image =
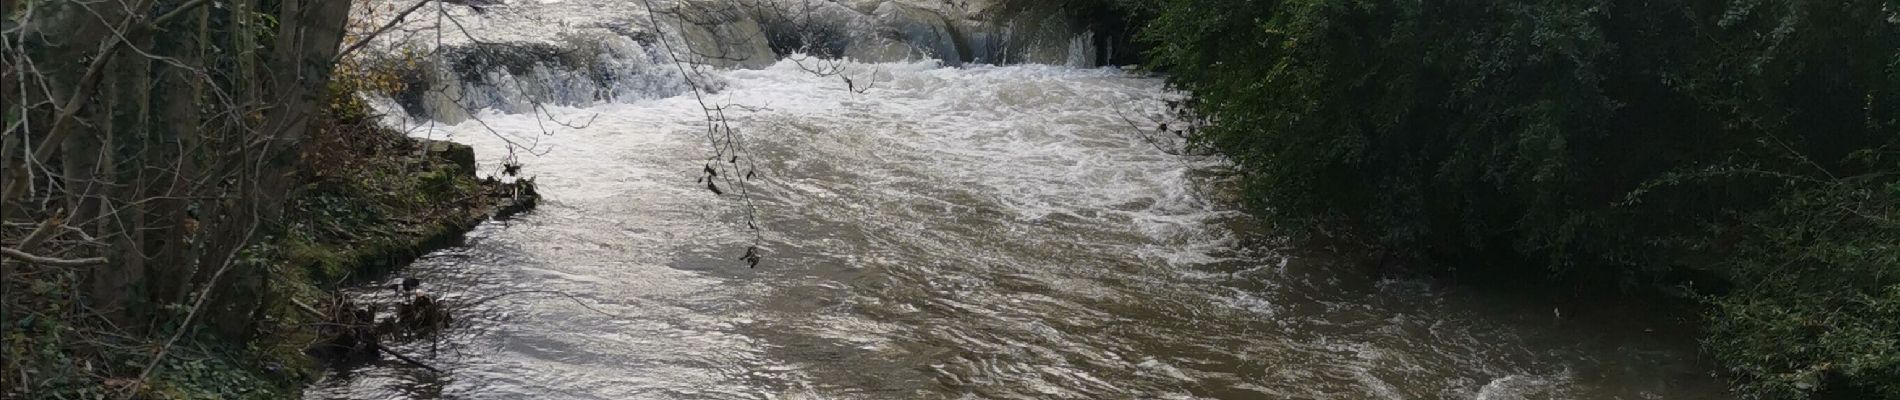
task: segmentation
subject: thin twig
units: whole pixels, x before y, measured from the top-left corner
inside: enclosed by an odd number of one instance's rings
[[[378,29],[367,35],[352,45],[337,53],[335,59],[342,59],[354,51],[364,46],[373,40],[402,22],[409,15],[413,13],[432,1],[433,0],[422,0],[399,13],[390,21]]]
[[[438,373],[443,373],[444,371],[438,368],[389,348],[378,343],[370,343],[371,347],[382,353],[396,358],[406,363]],[[295,299],[290,299],[292,303],[298,309],[314,317],[327,320],[329,316],[322,312],[307,304]]]
[[[221,279],[237,262],[237,254],[244,246],[233,246],[232,250],[224,259],[223,265],[209,278],[204,288],[195,300],[189,312],[173,334],[160,348],[154,356],[143,369],[123,398],[128,400],[135,397],[143,389],[151,375],[176,343],[180,339],[190,330],[192,324],[211,295],[216,292],[217,285]],[[248,243],[250,239],[257,229],[257,225],[252,225],[246,232],[239,243]]]
[[[64,259],[41,256],[28,253],[12,248],[0,248],[0,255],[29,263],[52,266],[67,267],[81,267],[106,264],[108,260],[102,257],[98,257],[75,259]]]

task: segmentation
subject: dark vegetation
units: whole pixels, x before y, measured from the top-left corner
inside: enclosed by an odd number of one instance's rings
[[[317,377],[306,348],[325,341],[318,326],[328,319],[297,304],[328,304],[336,286],[372,275],[453,240],[490,212],[531,203],[532,188],[477,181],[469,148],[422,142],[378,126],[355,92],[397,84],[397,77],[343,68],[332,74],[352,2],[299,0],[206,1],[0,1],[4,17],[0,89],[4,94],[4,197],[0,199],[0,251],[0,398],[295,398],[301,383]]]
[[[1467,280],[1509,282],[1532,278],[1579,297],[1585,292],[1670,293],[1705,305],[1706,349],[1733,378],[1739,392],[1753,398],[1900,398],[1900,4],[1878,0],[1454,1],[1090,0],[1066,2],[1079,9],[1110,9],[1135,24],[1151,68],[1166,71],[1171,84],[1193,93],[1190,111],[1213,122],[1194,131],[1193,144],[1225,154],[1244,175],[1245,191],[1257,213],[1295,237],[1348,238],[1377,247],[1391,261]]]

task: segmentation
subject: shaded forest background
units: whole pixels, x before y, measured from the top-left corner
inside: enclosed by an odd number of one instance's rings
[[[0,205],[0,373],[0,398],[294,398],[316,374],[316,363],[306,352],[338,336],[333,317],[356,311],[337,301],[335,289],[447,244],[502,205],[493,200],[502,184],[476,180],[472,149],[443,142],[423,142],[382,126],[358,91],[394,89],[402,84],[390,73],[359,67],[346,55],[376,29],[352,10],[361,0],[214,0],[18,1],[1,1],[0,98],[5,98]],[[375,16],[396,10],[358,10]]]
[[[1011,2],[1015,10],[1056,9],[1082,17],[1112,16],[1099,27],[1119,30],[1144,47],[1149,68],[1164,72],[1171,85],[1194,94],[1184,113],[1207,121],[1190,134],[1192,144],[1227,156],[1242,173],[1250,207],[1288,235],[1305,238],[1347,239],[1371,245],[1395,263],[1482,285],[1507,286],[1531,282],[1578,298],[1590,293],[1662,293],[1706,305],[1704,346],[1748,398],[1900,398],[1900,3],[1880,0],[1588,0],[1480,1],[1075,0],[1062,2]]]

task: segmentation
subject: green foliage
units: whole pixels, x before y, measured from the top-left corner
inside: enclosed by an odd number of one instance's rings
[[[1744,221],[1760,234],[1747,238],[1718,267],[1743,287],[1727,295],[1708,298],[1716,306],[1710,327],[1710,348],[1741,378],[1745,391],[1780,398],[1798,398],[1818,388],[1867,392],[1862,397],[1900,398],[1900,333],[1900,268],[1900,181],[1890,173],[1833,180],[1783,194],[1775,205],[1751,215]]]
[[[168,358],[155,374],[162,376],[162,380],[148,388],[149,397],[174,399],[252,399],[260,400],[285,398],[296,392],[298,385],[274,369],[281,368],[275,361],[249,360],[247,355],[233,353],[228,349],[188,349],[178,357]]]
[[[364,102],[348,94],[331,97],[303,147],[295,170],[303,187],[286,201],[284,216],[260,226],[258,238],[238,252],[232,271],[262,271],[269,294],[259,297],[264,318],[252,320],[249,307],[242,314],[248,324],[241,336],[221,335],[201,322],[217,312],[215,300],[199,313],[199,321],[170,350],[145,383],[135,383],[154,353],[180,326],[191,306],[177,303],[156,305],[161,322],[149,333],[130,333],[101,319],[85,304],[89,283],[82,269],[40,268],[6,261],[2,307],[9,313],[0,328],[0,371],[5,371],[0,398],[123,398],[133,385],[143,387],[137,398],[180,399],[278,399],[294,397],[302,383],[314,378],[316,365],[303,348],[319,341],[316,329],[322,322],[295,307],[292,300],[318,305],[335,285],[349,278],[371,276],[440,245],[440,237],[469,228],[491,208],[483,186],[471,171],[437,154],[419,155],[419,141],[377,125]],[[361,90],[354,83],[334,85],[334,89]],[[227,276],[225,288],[238,284]]]
[[[365,104],[354,95],[340,95],[330,100],[323,129],[303,151],[298,171],[308,174],[306,187],[289,203],[289,218],[282,220],[284,235],[273,242],[275,257],[315,281],[334,282],[358,275],[371,274],[394,266],[392,260],[414,255],[443,232],[464,230],[488,212],[484,191],[489,188],[476,180],[474,172],[462,167],[441,154],[423,154],[422,142],[376,124]],[[361,82],[361,78],[338,80]]]
[[[1684,270],[1714,273],[1735,290],[1711,293],[1711,350],[1736,373],[1746,394],[1794,399],[1825,390],[1870,390],[1896,397],[1894,286],[1900,282],[1894,207],[1900,148],[1900,8],[1887,1],[1689,0],[1378,1],[1374,0],[1149,0],[1138,7],[1149,19],[1142,35],[1154,64],[1177,86],[1194,93],[1194,110],[1215,122],[1195,132],[1195,143],[1222,152],[1245,173],[1246,192],[1261,215],[1290,233],[1347,232],[1396,254],[1433,265],[1461,265],[1460,273],[1549,275],[1578,282],[1655,285]]]
[[[0,351],[4,356],[4,371],[38,378],[27,381],[15,381],[23,387],[10,387],[8,396],[25,394],[30,398],[63,398],[74,399],[123,398],[135,381],[129,377],[138,375],[150,359],[154,343],[122,335],[92,319],[71,318],[81,308],[74,302],[84,286],[74,273],[33,280],[26,289],[41,303],[9,305],[20,306],[0,330],[6,336]],[[303,358],[302,354],[238,351],[210,344],[221,342],[203,333],[177,344],[140,393],[139,398],[196,399],[280,399],[296,391],[298,375],[280,370],[293,359]],[[183,312],[174,306],[169,312]],[[8,284],[26,283],[15,280]]]

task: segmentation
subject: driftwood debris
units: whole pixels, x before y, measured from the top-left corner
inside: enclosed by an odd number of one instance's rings
[[[367,349],[391,356],[408,364],[439,373],[443,372],[443,370],[384,346],[374,340],[373,334],[366,338],[356,337],[357,344]],[[323,312],[303,302],[293,299],[292,303],[300,310],[315,317],[330,320],[340,320],[361,319],[361,316],[353,316],[331,315]],[[352,328],[369,328],[369,326],[358,322],[347,324]],[[371,318],[373,324],[373,312]]]

